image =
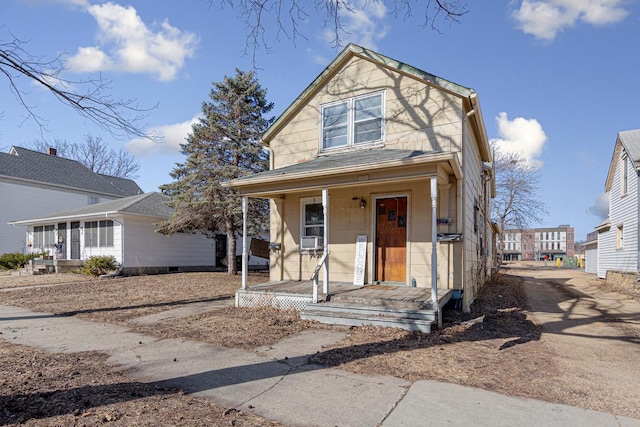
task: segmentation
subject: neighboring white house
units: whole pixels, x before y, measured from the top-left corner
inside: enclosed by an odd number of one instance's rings
[[[156,232],[158,222],[165,220],[171,215],[172,209],[167,206],[168,197],[159,193],[151,192],[42,216],[11,222],[26,231],[29,249],[33,252],[47,252],[55,261],[66,260],[85,260],[92,256],[112,255],[121,265],[125,274],[155,273],[160,272],[212,270],[215,266],[215,240],[200,233],[177,233],[171,236],[166,236]]]
[[[640,129],[634,130],[619,132],[616,140],[615,147],[605,185],[605,192],[609,194],[609,219],[595,228],[598,232],[597,247],[598,254],[597,265],[598,277],[605,278],[608,271],[631,272],[640,272],[638,255],[639,249],[639,199],[638,172],[640,168]]]
[[[95,173],[77,161],[56,156],[56,149],[50,149],[48,154],[38,152],[18,147],[11,147],[9,153],[0,153],[0,254],[11,252],[27,252],[28,244],[23,230],[7,224],[11,221],[20,218],[33,217],[57,211],[66,210],[124,197],[140,194],[143,192],[134,181]]]

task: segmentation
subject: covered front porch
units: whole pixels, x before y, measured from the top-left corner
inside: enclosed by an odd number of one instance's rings
[[[437,307],[433,302],[430,288],[409,287],[402,285],[382,285],[376,284],[360,286],[341,282],[330,282],[329,286],[330,292],[318,294],[318,303],[314,305],[314,294],[312,284],[307,281],[285,280],[265,283],[241,289],[236,292],[236,306],[241,307],[270,306],[281,309],[294,309],[300,311],[302,319],[315,320],[324,323],[339,324],[352,326],[369,325],[396,327],[430,333],[432,323],[441,326],[442,322],[441,310],[444,305],[452,299],[461,299],[460,291],[440,288],[437,291]]]

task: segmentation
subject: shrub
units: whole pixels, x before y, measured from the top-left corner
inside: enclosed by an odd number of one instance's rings
[[[26,255],[19,252],[13,253],[5,253],[0,256],[0,269],[5,270],[15,269],[20,268],[25,266],[30,259],[36,258],[44,254],[39,253],[35,253]]]
[[[93,256],[86,260],[83,266],[80,270],[80,273],[97,277],[101,275],[110,273],[118,270],[119,266],[114,256]]]

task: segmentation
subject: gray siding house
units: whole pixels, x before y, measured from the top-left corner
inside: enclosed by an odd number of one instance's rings
[[[607,271],[636,272],[640,271],[638,254],[640,249],[639,230],[639,195],[638,176],[640,169],[640,129],[618,133],[610,166],[605,185],[605,192],[609,194],[609,218],[595,228],[598,232],[597,247],[598,254],[597,267],[597,273],[599,277],[606,278]]]

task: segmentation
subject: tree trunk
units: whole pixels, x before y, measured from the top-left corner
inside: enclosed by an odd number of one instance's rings
[[[228,275],[236,275],[238,272],[236,261],[236,252],[237,244],[234,226],[232,220],[227,220],[225,225],[226,225],[227,238],[228,244],[227,257]]]

